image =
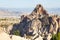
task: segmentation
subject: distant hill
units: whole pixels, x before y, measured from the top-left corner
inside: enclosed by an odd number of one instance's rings
[[[25,15],[29,14],[30,13],[31,13],[34,8],[0,8],[0,17],[3,16],[1,17],[12,16],[17,17],[24,14]],[[48,8],[46,9],[48,12],[49,13],[51,14],[51,13],[60,15],[60,8]]]
[[[30,13],[28,11],[26,12],[27,9],[20,9],[10,8],[6,9],[8,8],[0,8],[0,17],[13,17],[11,16],[16,17],[23,15],[26,15]]]
[[[60,8],[49,8],[47,9],[49,13],[51,13],[55,14],[60,15]]]

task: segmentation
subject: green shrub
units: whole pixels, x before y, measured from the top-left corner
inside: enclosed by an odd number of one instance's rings
[[[52,39],[50,40],[60,40],[60,32],[55,35],[52,35]]]
[[[57,35],[57,40],[60,40],[60,31]]]
[[[57,40],[57,37],[56,39],[57,35],[52,35],[52,40]]]
[[[13,34],[19,36],[20,35],[20,31],[19,30],[15,30]]]

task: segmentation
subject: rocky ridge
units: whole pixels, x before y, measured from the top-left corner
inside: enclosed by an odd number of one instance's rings
[[[32,13],[26,16],[24,15],[21,16],[21,20],[20,23],[16,24],[14,24],[12,30],[10,31],[10,35],[14,35],[14,31],[18,30],[20,32],[19,35],[21,38],[23,38],[23,37],[27,39],[28,40],[27,37],[30,36],[29,39],[32,40],[40,40],[38,39],[45,40],[51,40],[52,34],[58,34],[56,33],[60,32],[60,17],[57,15],[52,15],[48,14],[46,10],[44,9],[42,5],[38,4],[32,12]],[[20,39],[22,40],[24,39]],[[13,36],[12,37],[13,39]],[[17,37],[16,36],[16,38],[17,38]],[[14,38],[14,40],[15,40],[15,39]]]
[[[25,37],[29,35],[29,36],[33,36],[32,37],[31,39],[35,40],[36,38],[41,37],[42,37],[42,40],[44,39],[45,40],[50,40],[52,36],[52,34],[57,34],[59,31],[60,33],[59,29],[60,31],[60,17],[57,15],[52,15],[48,14],[46,10],[44,9],[42,5],[38,4],[32,12],[32,13],[26,16],[22,15],[21,17],[21,21],[18,25],[17,23],[18,27],[16,29],[12,28],[15,29],[11,31],[18,30],[20,31],[20,36],[24,37],[25,35]],[[10,33],[13,34],[13,32]],[[15,26],[14,25],[14,27],[15,27]]]

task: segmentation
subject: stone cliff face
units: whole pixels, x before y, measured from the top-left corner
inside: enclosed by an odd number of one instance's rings
[[[55,34],[58,32],[60,32],[59,29],[60,31],[60,17],[56,16],[57,15],[49,16],[49,15],[43,7],[39,4],[38,4],[35,9],[34,9],[30,15],[24,16],[25,15],[21,16],[21,22],[20,23],[15,25],[11,32],[12,35],[13,33],[13,31],[18,30],[20,31],[20,35],[23,36],[25,36],[26,33],[26,36],[29,35],[34,37],[32,39],[36,40],[35,39],[38,37],[36,36],[41,37],[46,40],[48,40],[50,37],[50,40],[52,36],[50,35]]]

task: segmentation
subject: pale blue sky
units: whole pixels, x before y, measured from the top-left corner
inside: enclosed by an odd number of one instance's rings
[[[45,8],[60,8],[60,0],[0,0],[0,7],[5,8],[30,8],[34,7],[38,4],[42,4]]]

